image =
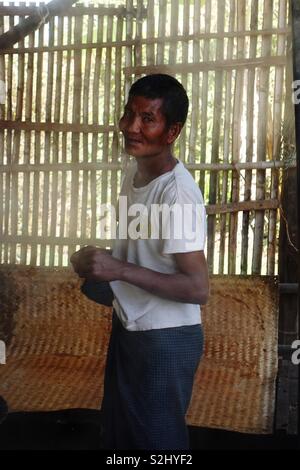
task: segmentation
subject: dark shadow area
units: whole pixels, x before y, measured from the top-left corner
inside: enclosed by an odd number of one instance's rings
[[[215,429],[211,429],[195,427],[190,427],[190,440],[191,448],[197,450],[275,450],[300,450],[299,436],[288,436],[283,432],[278,432],[273,435],[259,435],[233,432]]]
[[[100,412],[92,410],[62,410],[64,411],[50,412],[18,413],[10,413],[7,418],[0,426],[0,450],[82,450],[99,449],[100,437]]]
[[[65,410],[56,412],[30,413],[11,413],[0,426],[0,450],[100,450],[100,428],[101,412],[94,410]],[[298,436],[287,436],[282,432],[275,435],[256,435],[244,434],[219,430],[194,427],[189,427],[192,450],[277,450],[284,449],[293,450],[300,449]]]

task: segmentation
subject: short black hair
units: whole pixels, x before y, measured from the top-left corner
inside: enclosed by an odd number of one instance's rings
[[[168,126],[178,122],[182,123],[183,127],[187,117],[189,102],[186,91],[180,82],[172,76],[165,74],[150,74],[139,79],[132,85],[129,91],[129,98],[133,96],[141,96],[150,99],[157,99],[159,98],[163,100],[163,104],[161,110],[165,117]]]

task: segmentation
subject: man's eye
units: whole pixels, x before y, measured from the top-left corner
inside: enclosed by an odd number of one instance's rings
[[[153,121],[153,119],[149,116],[144,116],[143,118],[143,122],[148,123]]]

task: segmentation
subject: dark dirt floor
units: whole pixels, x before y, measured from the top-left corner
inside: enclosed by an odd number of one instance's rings
[[[100,421],[101,415],[99,411],[89,410],[65,410],[56,412],[40,413],[12,413],[0,424],[0,450],[100,450]],[[287,436],[283,433],[278,433],[274,435],[251,435],[204,428],[189,427],[191,449],[196,450],[285,450],[300,450],[299,436]]]

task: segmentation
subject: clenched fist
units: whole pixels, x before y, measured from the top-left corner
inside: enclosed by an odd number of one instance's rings
[[[112,281],[120,278],[120,271],[123,266],[123,262],[111,256],[111,255],[107,250],[90,246],[86,246],[73,254],[70,259],[75,272],[81,277],[86,279],[98,281]]]

